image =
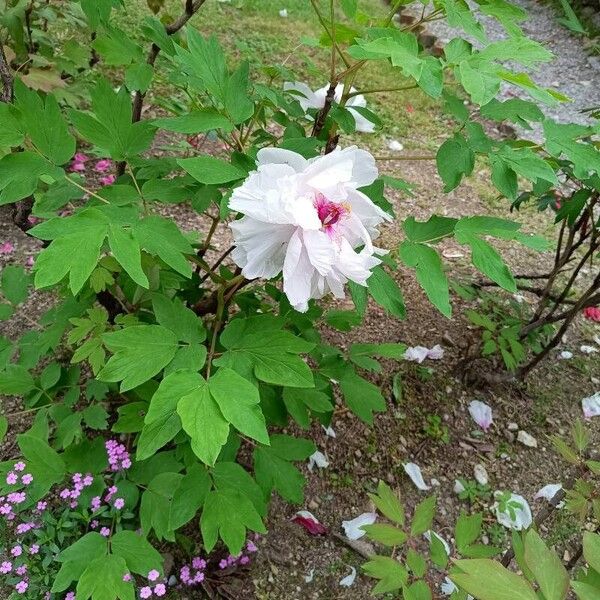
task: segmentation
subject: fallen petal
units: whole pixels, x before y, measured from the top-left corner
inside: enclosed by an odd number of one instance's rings
[[[590,354],[598,352],[598,350],[596,347],[587,345],[582,345],[580,348],[581,352],[585,353],[586,354]]]
[[[532,514],[528,502],[520,495],[512,493],[506,503],[502,511],[498,500],[493,506],[498,522],[506,528],[518,530],[527,529],[532,523]],[[503,494],[497,491],[494,495],[497,497]]]
[[[454,493],[459,494],[465,491],[465,487],[464,486],[459,480],[455,480],[454,488],[453,489]]]
[[[336,433],[332,427],[331,426],[327,427],[326,428],[323,424],[322,427],[324,431],[327,436],[332,438],[336,438]]]
[[[468,409],[470,414],[473,419],[486,433],[493,421],[492,408],[485,403],[474,399],[469,405]]]
[[[430,350],[422,346],[417,346],[415,347],[410,347],[405,351],[404,358],[405,360],[414,362],[421,363],[427,358]]]
[[[364,536],[366,533],[361,527],[364,525],[370,525],[374,523],[377,517],[376,513],[364,513],[351,520],[341,522],[344,530],[346,537],[351,540],[357,540]]]
[[[304,580],[306,583],[310,583],[313,582],[315,569],[314,568],[310,570],[308,574],[304,576]]]
[[[556,484],[548,484],[542,487],[534,496],[534,500],[541,499],[545,499],[551,501],[558,491],[562,490],[562,484],[558,483]]]
[[[287,9],[281,9],[279,12],[279,16],[283,18],[287,18],[288,17],[288,13]]]
[[[596,392],[595,394],[582,400],[582,407],[585,419],[588,419],[593,417],[600,416],[600,392]]]
[[[416,487],[421,490],[424,491],[431,489],[431,486],[427,485],[424,480],[421,471],[420,467],[414,463],[407,463],[402,466]]]
[[[388,149],[392,151],[397,151],[397,152],[401,151],[405,148],[404,147],[399,141],[395,140],[390,140],[388,144]]]
[[[438,344],[435,345],[435,346],[428,351],[427,358],[431,359],[432,360],[439,360],[443,358],[444,354],[444,349]]]
[[[351,574],[345,577],[339,581],[339,585],[343,587],[349,587],[353,585],[355,581],[357,572],[355,568],[350,566],[351,570]]]
[[[305,528],[311,535],[323,535],[327,532],[327,528],[323,526],[313,514],[308,511],[301,510],[297,512],[291,520]]]
[[[308,460],[308,469],[312,472],[314,467],[322,468],[326,468],[329,466],[329,462],[324,454],[319,451],[317,451],[311,455]]]
[[[15,248],[13,244],[8,241],[1,244],[0,245],[0,254],[10,254],[14,252]]]

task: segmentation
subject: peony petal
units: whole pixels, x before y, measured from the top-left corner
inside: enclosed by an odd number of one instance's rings
[[[432,348],[428,351],[427,358],[431,359],[432,360],[439,360],[443,358],[444,354],[444,349],[438,344]]]
[[[425,491],[431,489],[431,486],[427,485],[424,480],[421,471],[420,467],[414,463],[407,463],[403,464],[403,468],[410,478],[416,487],[420,490]]]
[[[520,530],[529,528],[532,523],[532,514],[527,500],[520,495],[512,493],[507,503],[515,503],[512,507],[512,511],[506,506],[504,511],[500,511],[500,505],[498,501],[492,507],[495,511],[498,522],[505,527],[511,529]],[[498,491],[494,494],[496,498],[503,493]]]
[[[590,354],[598,352],[598,350],[596,347],[587,345],[582,345],[580,348],[581,352],[585,353],[586,354]]]
[[[582,406],[584,417],[587,419],[594,417],[600,416],[600,392],[596,392],[595,394],[582,400]]]
[[[300,173],[307,167],[308,161],[301,155],[293,151],[281,148],[261,148],[257,154],[257,166],[276,164],[286,165],[292,168],[295,172]],[[305,85],[303,84],[293,84],[296,85]]]
[[[545,499],[551,501],[554,496],[562,489],[562,484],[558,483],[556,484],[548,484],[544,486],[539,490],[538,490],[534,496],[534,500],[541,499]]]
[[[356,131],[360,133],[373,133],[375,130],[375,124],[364,116],[359,112],[355,109],[350,106],[346,106],[348,112],[354,117],[355,123]]]
[[[315,466],[321,469],[329,467],[329,462],[324,454],[319,451],[317,451],[311,455],[308,460],[308,469],[312,472]]]
[[[327,528],[323,526],[311,512],[302,510],[297,512],[291,520],[305,528],[311,535],[323,535],[327,533]]]
[[[392,151],[398,152],[403,151],[404,147],[399,141],[395,140],[390,140],[388,143],[388,149]]]
[[[304,579],[305,583],[310,583],[313,581],[314,577],[315,570],[314,568],[310,570],[308,574],[304,576]]]
[[[413,347],[408,347],[404,355],[404,359],[408,361],[416,362],[420,364],[427,358],[429,351],[426,347],[420,346]]]
[[[374,523],[377,517],[376,513],[363,513],[354,519],[347,521],[342,521],[342,528],[344,529],[346,537],[351,540],[357,540],[364,536],[366,532],[360,528],[364,525],[369,525]]]
[[[351,573],[339,581],[339,585],[343,587],[350,587],[354,584],[356,577],[357,572],[355,568],[351,566]]]
[[[485,465],[479,464],[474,465],[474,477],[477,482],[478,483],[483,486],[488,484],[489,478],[487,471],[484,466]]]
[[[324,431],[327,436],[332,438],[336,438],[336,433],[332,427],[331,426],[325,427],[323,424],[322,427]]]
[[[559,357],[560,360],[569,360],[573,358],[573,353],[569,351],[565,350],[564,350],[560,352]]]
[[[453,489],[454,493],[459,494],[465,491],[466,488],[464,486],[459,480],[455,480],[454,488]]]
[[[469,405],[468,409],[470,414],[473,419],[486,433],[493,421],[492,412],[492,408],[485,403],[474,399]]]
[[[447,556],[450,556],[451,552],[451,548],[446,540],[433,530],[427,530],[423,535],[428,542],[431,542],[432,536],[436,538],[441,542],[444,547]]]

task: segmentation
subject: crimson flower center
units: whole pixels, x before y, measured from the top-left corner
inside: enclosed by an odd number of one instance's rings
[[[329,230],[351,211],[348,205],[329,201],[326,197],[319,193],[314,201],[314,205],[317,210],[318,216],[322,224],[324,229]]]

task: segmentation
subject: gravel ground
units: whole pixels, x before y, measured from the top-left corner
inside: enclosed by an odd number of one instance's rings
[[[533,80],[541,86],[556,89],[571,98],[572,102],[559,104],[551,107],[541,106],[547,116],[559,122],[566,123],[590,124],[594,121],[581,111],[587,108],[600,105],[600,56],[591,56],[585,47],[585,39],[572,33],[556,20],[563,15],[558,15],[552,6],[533,0],[511,0],[513,4],[520,6],[529,13],[529,18],[522,23],[523,32],[529,37],[543,44],[554,53],[555,58],[552,62],[541,65],[528,71]],[[450,28],[444,20],[428,23],[426,30],[435,35],[444,44],[457,36],[469,38],[462,30]],[[491,41],[497,41],[507,37],[505,30],[499,22],[494,19],[480,15],[483,24]],[[506,84],[501,91],[501,97],[507,99],[516,97],[530,99],[523,90]],[[542,139],[539,127],[533,133],[529,132],[527,137],[535,137],[537,142]],[[524,69],[517,66],[518,71]]]

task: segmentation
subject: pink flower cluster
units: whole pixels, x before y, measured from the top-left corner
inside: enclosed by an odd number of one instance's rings
[[[124,445],[119,443],[115,440],[106,440],[105,445],[108,455],[108,460],[111,470],[115,472],[121,470],[125,470],[130,468],[132,464],[129,453]]]
[[[14,520],[15,516],[14,507],[25,502],[26,498],[26,494],[23,490],[7,493],[7,496],[0,496],[0,516],[4,516],[8,520]],[[28,486],[33,480],[33,476],[27,473],[23,473],[26,467],[26,463],[19,461],[13,465],[13,470],[8,472],[6,476],[6,484],[11,485],[20,485]],[[23,525],[18,526],[23,528]]]
[[[192,586],[202,582],[205,578],[205,571],[207,564],[206,560],[202,559],[199,555],[192,559],[191,565],[184,565],[180,570],[180,579],[183,584],[188,586]]]
[[[89,159],[89,157],[83,153],[79,152],[73,158],[69,170],[72,172],[84,173],[86,170],[86,163]],[[111,169],[113,165],[112,161],[109,159],[101,159],[95,163],[93,169],[98,173],[105,173]],[[110,185],[116,180],[116,176],[113,174],[106,174],[99,180],[103,186]]]
[[[166,586],[164,582],[156,582],[160,577],[159,571],[153,569],[148,573],[147,577],[148,581],[152,583],[153,587],[151,585],[147,585],[140,588],[139,592],[140,598],[147,599],[155,596],[157,597],[161,597],[166,595]]]
[[[584,317],[589,320],[596,322],[600,322],[600,307],[595,306],[597,307],[586,307],[583,311]]]
[[[89,473],[84,476],[80,473],[75,473],[72,477],[73,489],[65,488],[59,493],[60,499],[71,499],[70,506],[72,508],[77,508],[77,500],[84,488],[91,486],[94,480],[93,476]]]
[[[227,558],[220,560],[219,567],[221,570],[229,568],[240,565],[244,566],[250,563],[250,556],[247,555],[258,551],[257,547],[253,541],[249,540],[246,545],[246,551],[248,554],[241,553],[240,555],[236,556],[229,555]],[[254,539],[258,539],[257,535]]]
[[[15,246],[9,241],[7,241],[0,244],[0,254],[11,254],[15,251]]]

